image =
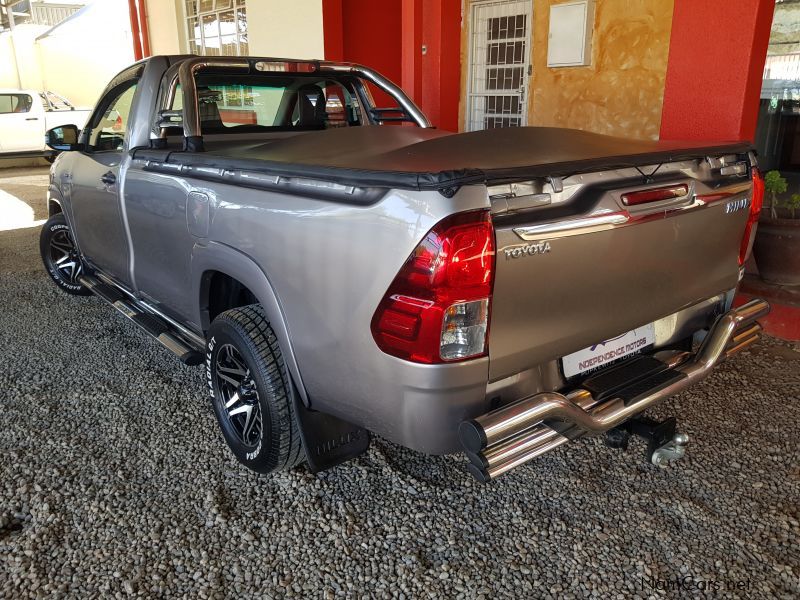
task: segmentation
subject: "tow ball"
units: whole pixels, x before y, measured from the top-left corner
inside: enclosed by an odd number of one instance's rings
[[[644,417],[636,417],[611,430],[606,433],[606,445],[612,448],[627,450],[631,435],[636,435],[647,440],[646,461],[663,468],[670,462],[678,460],[684,456],[689,439],[687,434],[676,431],[677,423],[674,416],[660,422]]]

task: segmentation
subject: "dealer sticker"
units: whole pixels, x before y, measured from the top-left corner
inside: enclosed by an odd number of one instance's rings
[[[628,332],[614,338],[599,342],[589,347],[561,358],[565,378],[570,378],[576,375],[589,373],[610,365],[624,358],[641,352],[655,343],[655,328],[652,323]]]

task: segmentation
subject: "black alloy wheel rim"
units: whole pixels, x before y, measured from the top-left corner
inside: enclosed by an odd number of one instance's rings
[[[72,285],[80,285],[79,278],[82,273],[82,265],[79,253],[67,229],[60,229],[52,235],[49,243],[50,253],[50,259],[53,266],[64,281]]]
[[[239,351],[231,344],[223,344],[219,349],[216,356],[215,367],[216,386],[219,392],[220,407],[223,418],[227,420],[228,428],[245,447],[254,449],[258,445],[262,435],[263,428],[261,408],[255,382]]]

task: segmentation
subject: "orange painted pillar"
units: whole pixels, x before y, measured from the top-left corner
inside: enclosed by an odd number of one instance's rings
[[[774,0],[675,0],[660,133],[661,139],[722,141],[754,139],[763,72],[775,4]]]
[[[141,60],[143,58],[140,34],[138,10],[136,4],[136,0],[128,0],[129,14],[132,34],[132,38],[134,57],[135,61]]]
[[[141,35],[142,53],[144,58],[152,56],[151,55],[149,29],[148,17],[146,5],[147,0],[138,0],[138,8],[140,24]]]

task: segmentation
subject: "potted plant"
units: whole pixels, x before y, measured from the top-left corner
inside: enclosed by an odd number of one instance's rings
[[[769,213],[762,211],[757,230],[753,251],[761,278],[770,283],[793,286],[800,286],[800,218],[800,211],[800,194],[796,193],[788,197],[781,197],[789,189],[786,179],[777,171],[768,171],[764,179],[765,191],[770,200]]]

